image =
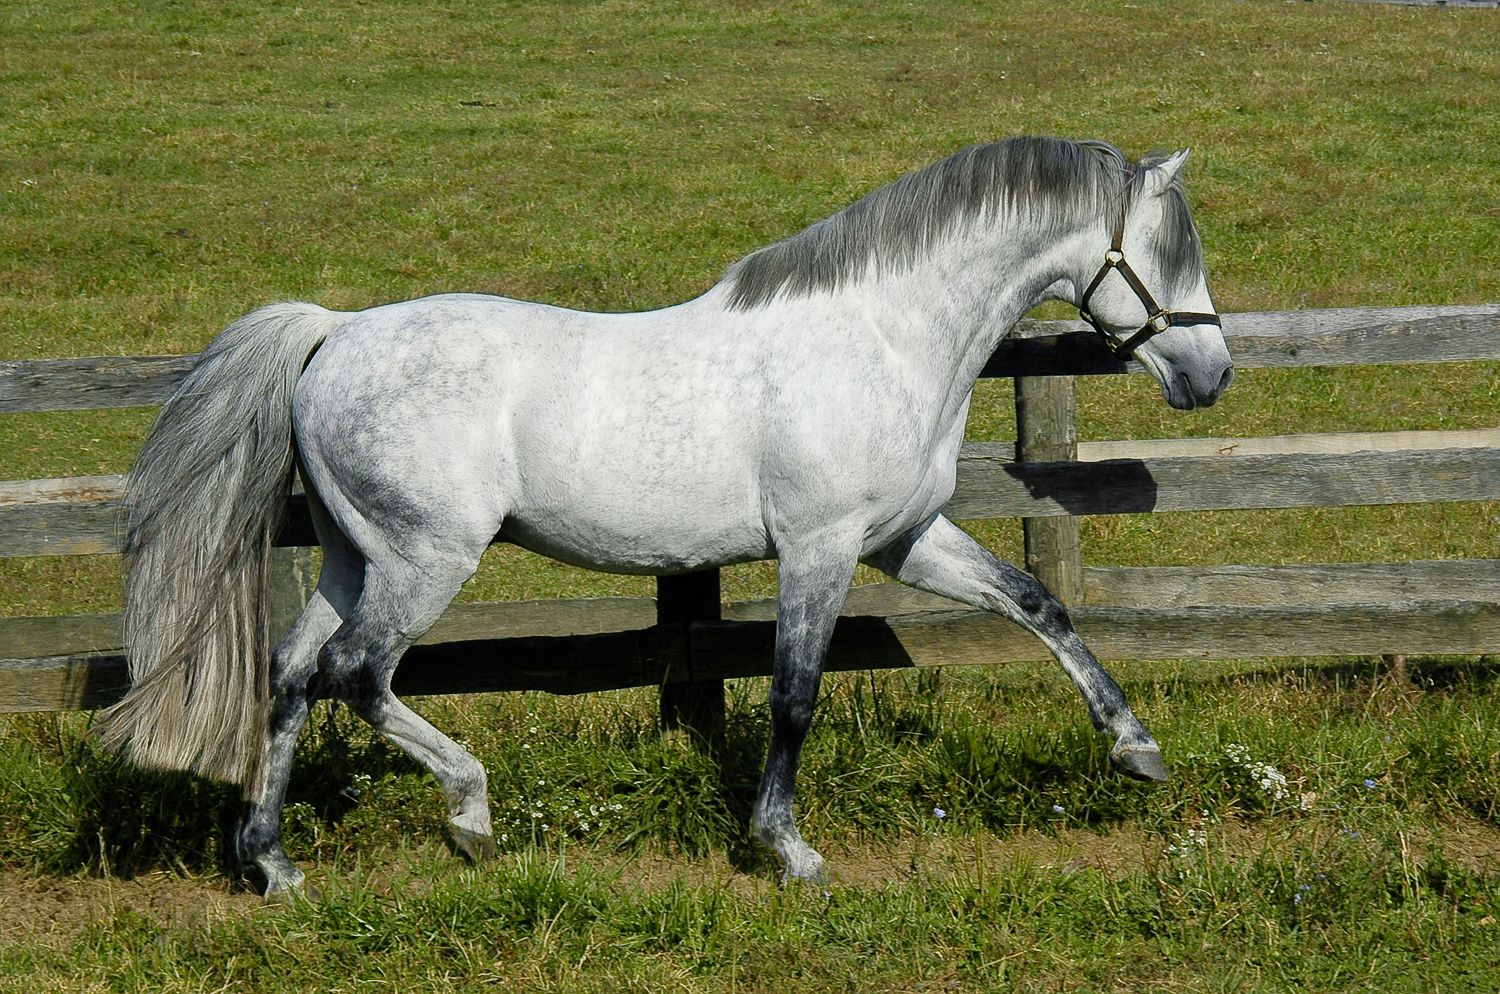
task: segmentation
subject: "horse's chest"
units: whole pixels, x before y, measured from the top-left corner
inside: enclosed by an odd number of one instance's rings
[[[909,468],[907,472],[891,472],[881,486],[873,487],[868,494],[870,524],[867,529],[867,552],[879,548],[902,533],[924,522],[943,507],[952,496],[955,483],[955,460],[931,462]]]

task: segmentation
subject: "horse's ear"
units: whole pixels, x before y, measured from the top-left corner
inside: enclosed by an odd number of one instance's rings
[[[1159,196],[1168,189],[1179,174],[1189,157],[1190,149],[1183,149],[1148,167],[1146,175],[1147,189],[1152,196]]]

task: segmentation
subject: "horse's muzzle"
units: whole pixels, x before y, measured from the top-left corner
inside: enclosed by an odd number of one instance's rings
[[[1195,366],[1183,368],[1173,368],[1170,376],[1163,379],[1162,390],[1166,402],[1174,409],[1183,410],[1212,406],[1233,381],[1235,373],[1232,363],[1226,363],[1206,369]]]

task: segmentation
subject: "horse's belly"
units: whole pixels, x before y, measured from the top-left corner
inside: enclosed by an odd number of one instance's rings
[[[767,557],[767,542],[752,448],[742,436],[743,425],[730,423],[731,404],[669,405],[619,390],[592,404],[577,403],[566,419],[519,418],[510,425],[516,467],[509,479],[509,508],[501,533],[526,548],[572,564],[614,572],[645,574],[676,572]]]
[[[747,521],[696,513],[689,518],[679,515],[666,516],[645,507],[603,513],[586,509],[540,509],[507,518],[501,536],[529,550],[570,564],[609,572],[633,574],[670,574],[770,557],[771,553],[762,527]]]

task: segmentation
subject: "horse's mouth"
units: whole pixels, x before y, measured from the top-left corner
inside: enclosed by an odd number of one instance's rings
[[[1178,410],[1189,411],[1202,407],[1212,407],[1234,379],[1234,368],[1230,366],[1222,371],[1219,377],[1204,389],[1200,389],[1203,384],[1195,384],[1188,372],[1167,365],[1166,374],[1160,377],[1162,395],[1170,407]]]

